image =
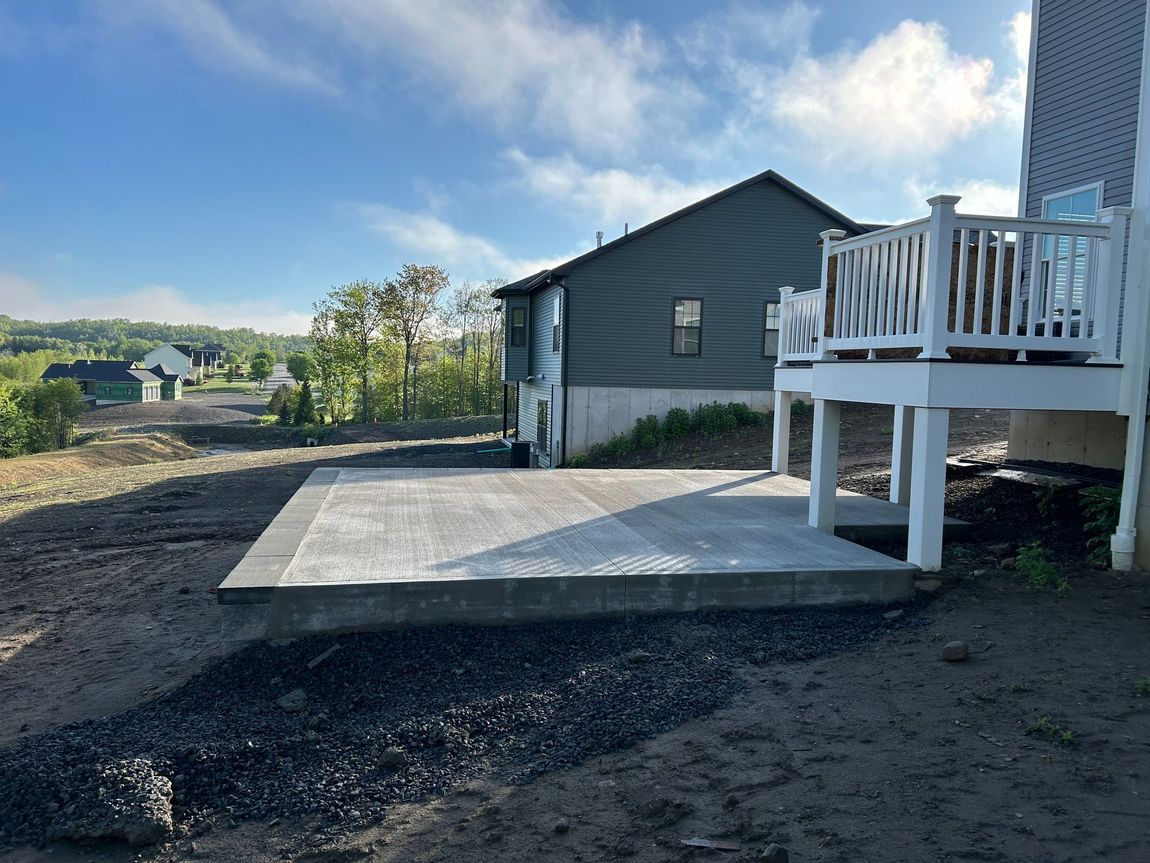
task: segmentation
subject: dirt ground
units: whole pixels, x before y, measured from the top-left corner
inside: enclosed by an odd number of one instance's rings
[[[266,400],[257,396],[241,393],[198,392],[188,387],[180,400],[108,405],[91,409],[81,418],[81,431],[101,429],[120,428],[142,431],[175,425],[192,424],[199,425],[248,423],[265,412]]]
[[[1150,698],[1136,694],[1136,681],[1150,677],[1150,583],[1145,576],[1094,571],[1074,555],[1081,544],[1080,519],[1064,525],[1039,514],[1034,493],[982,478],[954,479],[947,493],[950,512],[981,524],[976,543],[948,547],[939,598],[909,608],[878,641],[857,652],[780,665],[741,664],[746,689],[730,707],[623,751],[521,785],[475,783],[443,798],[398,807],[382,828],[339,838],[301,833],[302,825],[224,825],[165,849],[144,852],[145,859],[346,861],[712,859],[716,852],[681,845],[690,837],[727,840],[742,847],[726,859],[753,860],[770,841],[787,846],[793,861],[1145,860],[1150,836]],[[480,454],[490,438],[270,450],[102,471],[0,494],[0,722],[0,747],[62,724],[120,711],[183,683],[224,652],[212,588],[227,574],[312,469],[321,466],[503,466],[506,454]],[[888,411],[846,411],[842,439],[845,482],[881,490],[891,431]],[[1048,538],[1072,580],[1069,596],[1027,589],[986,546],[1003,539]],[[769,430],[742,430],[725,443],[664,455],[663,466],[761,467],[769,457]],[[1005,429],[1003,413],[956,414],[950,449],[1002,455]],[[10,852],[10,860],[126,860],[137,851],[51,846]],[[954,638],[968,639],[975,653],[965,664],[942,663],[940,646]],[[796,418],[796,474],[809,449],[809,420]]]

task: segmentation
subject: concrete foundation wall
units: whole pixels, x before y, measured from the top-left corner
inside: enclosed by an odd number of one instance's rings
[[[662,419],[670,408],[678,407],[690,410],[701,404],[743,402],[753,409],[765,412],[772,410],[774,392],[769,390],[707,389],[679,389],[571,386],[570,390],[569,409],[566,426],[566,453],[568,458],[588,452],[592,445],[605,442],[613,437],[632,431],[636,420],[652,414]]]
[[[1028,459],[1080,464],[1116,469],[1123,468],[1127,422],[1126,418],[1112,413],[1069,411],[1011,411],[1009,434],[1008,456],[1013,459]]]

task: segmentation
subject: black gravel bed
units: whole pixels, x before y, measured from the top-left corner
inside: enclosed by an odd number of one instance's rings
[[[488,628],[451,627],[304,639],[284,644],[259,643],[214,663],[194,679],[163,697],[121,714],[65,726],[0,751],[0,847],[44,842],[54,823],[98,793],[102,765],[144,761],[159,776],[171,779],[175,837],[197,832],[215,823],[282,820],[305,822],[338,834],[381,822],[388,804],[438,795],[480,776],[518,783],[626,747],[725,706],[742,687],[745,665],[798,661],[858,647],[889,626],[878,607],[700,614]],[[306,692],[306,706],[291,713],[277,702],[298,688]],[[331,647],[337,648],[311,669],[307,666]]]

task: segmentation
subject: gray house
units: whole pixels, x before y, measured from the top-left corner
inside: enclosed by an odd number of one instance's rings
[[[819,286],[821,259],[817,235],[831,224],[852,236],[868,230],[776,173],[768,170],[556,267],[503,286],[492,295],[500,299],[505,329],[503,361],[505,437],[535,442],[541,466],[556,466],[596,444],[631,430],[637,418],[714,401],[742,401],[761,411],[770,408],[777,350],[779,288],[814,289]]]

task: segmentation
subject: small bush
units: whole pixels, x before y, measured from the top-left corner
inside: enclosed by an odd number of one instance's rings
[[[705,436],[714,436],[734,430],[737,426],[737,421],[731,406],[715,402],[710,404],[697,406],[692,417],[692,424],[695,429]]]
[[[262,426],[274,425],[278,422],[279,418],[278,414],[268,413],[257,418],[254,422]]]
[[[1035,589],[1055,589],[1059,596],[1064,596],[1069,593],[1070,585],[1066,576],[1051,562],[1049,551],[1042,546],[1041,542],[1037,540],[1019,550],[1016,560],[1017,571],[1026,578],[1028,585]]]
[[[587,467],[589,460],[588,454],[579,454],[571,457],[567,460],[566,467],[575,469]]]
[[[669,409],[665,417],[662,428],[663,433],[666,438],[678,438],[686,436],[691,430],[691,415],[686,409],[677,407]]]
[[[659,421],[655,415],[649,415],[644,418],[637,420],[632,433],[632,444],[637,449],[653,449],[658,446],[661,438]]]
[[[802,399],[793,399],[791,406],[791,412],[792,416],[805,416],[810,413],[811,409],[810,405]]]
[[[1087,537],[1087,545],[1091,561],[1098,563],[1108,563],[1110,556],[1110,539],[1117,529],[1120,509],[1121,489],[1094,486],[1083,490],[1081,504],[1085,518],[1083,529]]]

